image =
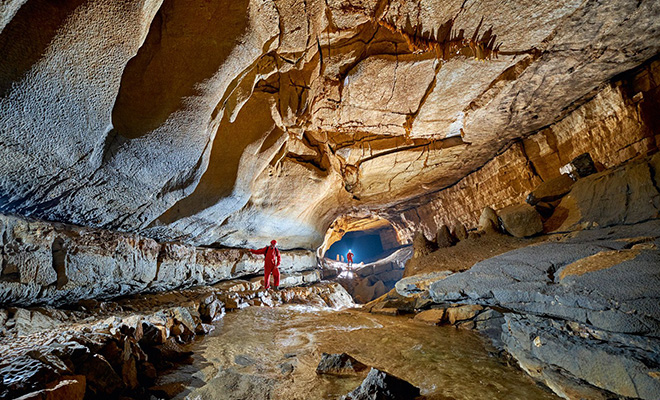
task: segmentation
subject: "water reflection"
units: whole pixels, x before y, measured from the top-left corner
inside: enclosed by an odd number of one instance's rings
[[[165,377],[163,383],[187,379],[186,388],[176,398],[200,399],[336,399],[359,385],[363,377],[339,377],[318,376],[315,371],[322,353],[348,353],[362,362],[394,374],[418,386],[428,399],[530,399],[558,399],[555,395],[538,386],[522,372],[505,364],[497,357],[491,355],[484,340],[473,333],[448,327],[437,327],[418,324],[405,317],[375,315],[353,310],[343,311],[322,310],[299,306],[276,308],[254,307],[227,314],[223,320],[218,322],[214,332],[194,345],[194,362]]]

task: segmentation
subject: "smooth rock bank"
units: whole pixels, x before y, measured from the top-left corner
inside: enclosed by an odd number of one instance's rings
[[[504,217],[512,208],[495,211],[486,207],[480,221],[483,231],[451,247],[439,248],[422,235],[415,237],[415,255],[405,269],[411,273],[398,282],[395,290],[364,306],[370,313],[397,314],[415,314],[414,320],[424,324],[452,326],[482,332],[502,351],[501,355],[513,358],[524,370],[566,399],[655,398],[660,391],[660,248],[660,192],[657,187],[660,155],[635,159],[618,167],[595,173],[593,166],[588,175],[574,181],[569,177],[543,184],[527,198],[536,207],[543,200],[550,201],[547,216],[536,215],[543,223],[543,230],[552,233],[531,239],[513,239],[500,233],[501,228],[512,233],[515,224],[530,225],[523,220],[507,224]],[[466,253],[462,261],[481,257],[474,265],[463,265],[460,260],[450,258],[480,242],[483,252]],[[420,270],[420,263],[430,264],[429,270]],[[575,162],[589,158],[581,155]]]
[[[591,231],[559,242],[548,242],[513,251],[478,263],[468,271],[450,276],[431,285],[428,292],[435,303],[474,304],[497,309],[505,314],[500,337],[505,349],[517,359],[525,370],[569,398],[575,398],[582,381],[607,392],[632,398],[655,399],[660,391],[660,381],[657,376],[660,365],[660,245],[660,221],[656,220],[644,224]]]

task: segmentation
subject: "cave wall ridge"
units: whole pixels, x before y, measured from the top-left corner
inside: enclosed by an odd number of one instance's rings
[[[155,292],[215,283],[226,280],[263,273],[263,257],[252,255],[248,250],[201,248],[178,242],[161,243],[139,235],[26,219],[18,216],[0,215],[0,252],[2,259],[2,269],[0,273],[0,304],[32,305],[37,304],[66,304],[89,298],[109,298],[146,292]],[[283,274],[291,274],[316,268],[316,256],[312,251],[282,251],[282,263],[280,269]]]

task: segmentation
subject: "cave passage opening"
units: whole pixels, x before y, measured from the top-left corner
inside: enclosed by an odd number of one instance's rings
[[[356,231],[351,231],[344,234],[340,240],[332,244],[325,254],[325,257],[337,261],[347,261],[347,254],[349,250],[354,254],[353,261],[355,264],[366,263],[370,263],[386,257],[400,247],[397,234],[393,227],[389,225],[375,229]]]

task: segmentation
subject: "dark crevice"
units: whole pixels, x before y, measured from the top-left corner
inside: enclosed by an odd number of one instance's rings
[[[64,240],[58,237],[53,241],[52,248],[52,266],[56,273],[57,278],[56,285],[58,290],[62,289],[68,282],[68,278],[66,274],[66,258],[67,252],[64,246]]]

